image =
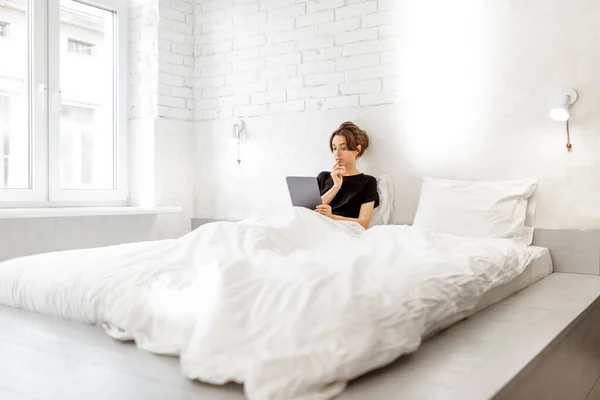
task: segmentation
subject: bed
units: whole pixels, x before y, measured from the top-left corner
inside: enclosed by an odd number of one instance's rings
[[[486,308],[493,305],[526,288],[538,282],[553,273],[553,266],[550,252],[547,248],[535,246],[529,246],[528,250],[532,255],[532,260],[526,267],[524,271],[505,284],[493,288],[484,294],[473,309],[459,313],[437,323],[430,328],[428,332],[424,335],[425,339],[433,336],[443,329],[447,328],[464,319],[469,317]]]
[[[103,326],[111,338],[135,342],[139,348],[154,353],[180,356],[181,372],[188,378],[215,384],[242,382],[248,399],[330,399],[343,392],[349,380],[394,361],[404,354],[417,351],[423,339],[548,274],[547,252],[527,245],[525,219],[531,182],[510,183],[507,196],[504,185],[491,184],[494,203],[453,198],[463,207],[463,222],[477,235],[443,231],[466,225],[440,220],[435,214],[453,216],[438,203],[431,214],[431,200],[423,194],[414,226],[381,224],[365,231],[359,224],[333,221],[306,209],[291,208],[266,219],[208,224],[179,239],[37,255],[0,263],[0,304]],[[476,209],[471,215],[465,204]]]

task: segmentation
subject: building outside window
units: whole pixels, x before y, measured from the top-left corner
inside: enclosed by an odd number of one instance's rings
[[[89,43],[74,39],[68,38],[68,52],[88,56],[92,56],[94,48],[95,48],[95,44]]]
[[[10,24],[6,22],[0,21],[0,37],[8,37],[10,34]]]

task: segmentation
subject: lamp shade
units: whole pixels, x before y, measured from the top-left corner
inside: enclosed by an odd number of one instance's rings
[[[578,98],[578,94],[576,90],[572,89],[567,89],[562,93],[559,104],[551,109],[549,113],[550,118],[557,121],[564,122],[569,120],[570,116],[570,107],[576,102]]]
[[[563,122],[568,120],[570,117],[570,113],[568,107],[565,105],[561,105],[551,109],[549,113],[550,118],[554,120]]]
[[[243,132],[245,125],[243,121],[244,120],[237,120],[233,126],[233,131],[231,137],[230,135],[230,140],[237,143],[241,142],[243,136]]]

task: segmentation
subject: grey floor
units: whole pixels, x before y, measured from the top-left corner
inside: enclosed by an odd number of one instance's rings
[[[415,354],[403,357],[396,363],[367,375],[351,383],[347,391],[340,396],[339,400],[388,399],[445,399],[489,399],[515,376],[600,295],[600,276],[554,274],[549,277],[460,323],[425,342]],[[121,343],[110,338],[100,328],[15,309],[0,306],[0,400],[38,399],[43,400],[144,400],[163,399],[240,400],[246,398],[240,385],[212,386],[187,380],[179,371],[178,358],[158,356],[137,349],[134,345]],[[590,400],[600,392],[599,387],[592,390]]]
[[[193,399],[206,400],[244,399],[243,391],[237,384],[220,387],[200,384],[184,378],[179,369],[178,358],[158,356],[139,350],[133,345],[116,341],[106,335],[101,328],[0,306],[0,400],[34,399],[39,400],[125,400],[162,400],[166,399],[181,400]]]

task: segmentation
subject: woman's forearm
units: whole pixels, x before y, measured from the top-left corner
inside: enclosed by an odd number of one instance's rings
[[[329,191],[322,196],[321,196],[323,204],[329,205],[331,202],[335,197],[339,191],[340,187],[334,185]]]

